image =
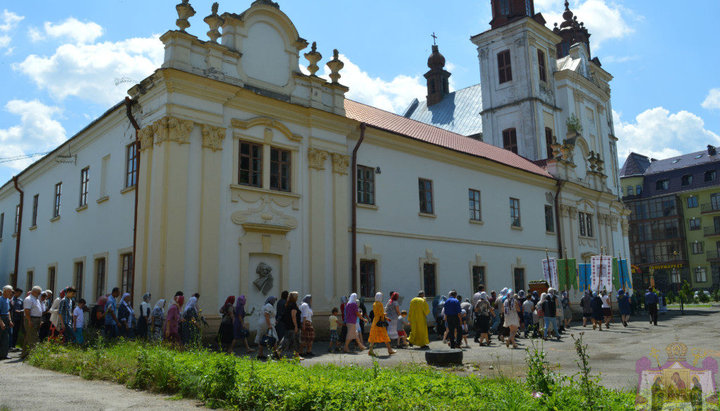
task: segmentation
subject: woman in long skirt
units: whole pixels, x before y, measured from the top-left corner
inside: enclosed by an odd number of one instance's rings
[[[386,313],[388,321],[388,325],[387,330],[388,336],[391,340],[398,340],[399,337],[397,329],[398,323],[398,319],[400,314],[399,301],[399,295],[397,292],[393,292],[385,308]],[[399,340],[397,345],[399,346]]]
[[[383,343],[386,345],[389,355],[395,354],[390,345],[390,339],[384,326],[379,326],[378,323],[382,321],[387,323],[384,307],[382,303],[382,293],[378,292],[375,297],[375,301],[373,305],[373,311],[374,315],[369,338],[369,343],[370,347],[369,352],[369,356],[375,356],[374,350],[373,350],[375,343]]]
[[[161,341],[163,336],[164,311],[165,301],[164,299],[160,299],[156,304],[151,314],[151,321],[152,341]]]

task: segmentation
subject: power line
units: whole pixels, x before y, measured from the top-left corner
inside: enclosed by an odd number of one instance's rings
[[[18,161],[32,158],[49,154],[49,152],[44,152],[42,153],[35,153],[16,156],[10,157],[0,157],[0,163],[6,163]]]

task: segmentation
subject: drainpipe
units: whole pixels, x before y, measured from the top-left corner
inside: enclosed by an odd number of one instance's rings
[[[564,255],[562,244],[562,237],[560,221],[559,202],[559,197],[562,189],[564,185],[564,181],[558,179],[557,184],[557,189],[555,197],[555,208],[556,224],[558,248],[558,252],[561,259],[569,257]]]
[[[357,157],[358,151],[365,137],[366,124],[364,122],[360,124],[360,137],[353,150],[352,157],[351,173],[352,183],[352,190],[351,197],[352,201],[351,242],[351,271],[352,269],[351,278],[352,282],[350,292],[352,292],[357,283],[358,274],[357,259]]]
[[[18,222],[16,236],[16,243],[14,261],[14,274],[15,274],[12,286],[16,289],[17,285],[19,260],[22,226],[22,220],[24,205],[24,191],[19,187],[18,182],[17,175],[12,178],[15,189],[19,192],[19,203]]]
[[[136,152],[135,155],[136,176],[135,187],[133,233],[132,255],[133,261],[132,279],[133,289],[130,291],[131,295],[131,299],[134,299],[135,278],[136,268],[136,253],[138,210],[138,204],[140,165],[140,143],[138,137],[140,128],[132,113],[132,105],[136,103],[128,97],[125,97],[126,114],[135,131],[135,141],[134,143]]]

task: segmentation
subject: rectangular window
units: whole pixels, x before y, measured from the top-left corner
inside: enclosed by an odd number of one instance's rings
[[[17,234],[19,230],[20,220],[20,204],[16,205],[15,221],[14,228],[14,233]]]
[[[88,190],[89,182],[89,166],[81,170],[81,180],[80,191],[79,208],[87,205]]]
[[[509,49],[501,52],[497,54],[498,65],[499,79],[499,83],[502,84],[507,82],[512,81],[511,56]]]
[[[546,62],[545,55],[543,51],[538,49],[537,52],[538,61],[539,75],[541,81],[545,82],[547,81],[547,77]]]
[[[700,242],[696,241],[691,244],[692,246],[692,254],[696,255],[701,254],[704,252],[704,242]]]
[[[472,266],[472,276],[473,286],[472,290],[477,291],[480,286],[485,286],[486,282],[485,275],[485,266]]]
[[[100,298],[105,292],[106,266],[106,258],[100,258],[95,260],[95,288],[96,286],[95,298],[96,300]]]
[[[692,218],[690,219],[689,220],[689,230],[693,231],[698,230],[700,230],[701,226],[701,219],[699,218]]]
[[[521,227],[520,199],[510,198],[509,201],[511,221],[511,226],[516,227]]]
[[[705,268],[701,267],[697,267],[695,270],[696,277],[696,281],[695,282],[699,283],[703,283],[707,282],[707,277]]]
[[[593,222],[593,218],[591,214],[586,214],[586,220],[587,236],[590,237],[594,237]]]
[[[584,213],[580,212],[582,213],[578,213],[579,224],[579,228],[580,236],[589,237],[594,237],[593,228],[593,224],[592,215],[588,213]]]
[[[481,202],[480,191],[469,189],[469,206],[470,220],[475,221],[482,221],[481,208]]]
[[[633,196],[634,194],[634,187],[632,186],[628,186],[627,189],[627,196]]]
[[[508,16],[510,13],[510,9],[509,0],[499,0],[500,8],[499,6],[500,14],[504,16]]]
[[[121,289],[122,293],[128,293],[132,294],[133,286],[133,255],[130,253],[121,255]]]
[[[55,184],[54,204],[53,207],[53,218],[59,217],[60,216],[61,204],[62,186],[62,182]]]
[[[238,183],[244,185],[258,187],[262,187],[262,157],[263,149],[262,145],[241,141],[239,151],[239,166]]]
[[[636,195],[638,195],[638,196],[642,194],[642,185],[637,185],[636,188]]]
[[[514,271],[514,283],[515,289],[519,290],[523,290],[526,288],[525,285],[525,269],[523,268],[515,268]]]
[[[82,261],[79,261],[74,263],[74,285],[76,289],[76,300],[83,298],[84,270],[84,265]]]
[[[31,226],[33,227],[37,226],[38,205],[39,201],[39,194],[35,194],[33,198],[32,220],[32,222]]]
[[[704,181],[706,182],[710,182],[715,181],[716,177],[716,171],[712,170],[710,171],[706,171],[704,174]]]
[[[551,128],[547,127],[545,129],[546,151],[546,155],[548,159],[552,159],[553,157],[553,150],[552,145],[554,144],[553,131]]]
[[[711,195],[711,206],[713,211],[718,210],[720,210],[720,193],[714,193],[712,194]]]
[[[433,192],[432,181],[425,179],[419,178],[419,198],[420,212],[426,214],[434,214],[433,199]]]
[[[586,222],[585,215],[584,213],[578,213],[579,223],[579,230],[580,236],[587,236]]]
[[[0,239],[4,238],[3,237],[4,225],[4,213],[0,213]]]
[[[362,166],[357,166],[357,202],[360,204],[375,205],[375,169],[370,167]]]
[[[518,154],[517,136],[515,127],[510,129],[503,130],[503,148],[512,152]]]
[[[663,191],[668,189],[669,187],[669,180],[658,180],[656,183],[656,190],[659,191]]]
[[[687,186],[691,185],[693,180],[693,176],[691,175],[683,175],[681,181],[682,186]]]
[[[34,285],[34,273],[33,271],[29,271],[27,272],[26,281],[26,290],[31,290]]]
[[[134,142],[126,147],[126,165],[125,184],[125,188],[134,187],[137,183],[137,173],[138,169],[137,158],[137,146]]]
[[[555,233],[554,211],[553,207],[549,205],[545,205],[545,220],[546,232]]]
[[[687,207],[690,208],[697,208],[698,206],[698,198],[694,196],[691,196],[687,198]]]
[[[361,296],[369,298],[370,297],[374,297],[376,292],[376,262],[372,260],[360,260],[360,286]]]
[[[433,297],[437,295],[436,280],[436,264],[428,263],[423,264],[423,287],[426,297]]]
[[[48,289],[52,291],[55,296],[56,286],[56,266],[52,266],[48,268],[48,278],[47,283]]]
[[[270,188],[274,190],[291,192],[291,151],[274,148],[271,148],[271,158],[270,181]]]

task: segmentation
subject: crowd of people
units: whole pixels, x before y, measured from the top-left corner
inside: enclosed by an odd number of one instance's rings
[[[572,320],[571,304],[567,292],[560,293],[551,287],[546,293],[517,291],[507,288],[489,293],[481,286],[471,298],[463,299],[454,289],[446,296],[434,297],[431,309],[422,290],[410,302],[408,311],[400,309],[400,293],[390,292],[387,300],[378,291],[368,312],[364,299],[355,294],[341,297],[340,306],[333,308],[328,319],[329,352],[350,352],[368,350],[368,355],[375,356],[375,344],[384,344],[389,356],[395,354],[395,349],[415,346],[426,350],[429,346],[429,315],[435,320],[434,330],[450,348],[469,347],[468,338],[472,330],[475,342],[482,346],[490,346],[494,335],[507,347],[518,348],[517,338],[560,338]],[[17,349],[19,338],[22,334],[22,358],[26,357],[37,342],[50,339],[70,343],[83,344],[88,328],[110,340],[120,337],[165,341],[176,345],[199,344],[201,340],[201,324],[207,324],[198,305],[200,294],[193,294],[186,303],[183,291],[176,292],[168,308],[165,299],[160,299],[152,306],[150,292],[143,295],[139,310],[134,310],[129,292],[121,295],[117,287],[108,295],[100,297],[90,310],[84,299],[77,299],[74,287],[65,287],[53,301],[53,292],[35,285],[23,298],[23,290],[5,286],[0,301],[0,359],[6,359],[10,349]],[[265,359],[269,355],[279,357],[288,352],[300,359],[313,356],[315,335],[311,294],[300,299],[298,292],[283,291],[279,299],[272,295],[265,300],[255,324],[257,331],[254,341],[259,359]],[[220,309],[221,319],[217,341],[222,349],[232,354],[240,343],[248,353],[256,352],[250,345],[250,327],[245,319],[254,315],[256,309],[246,310],[247,298],[242,295],[228,297]],[[610,328],[612,321],[611,294],[586,291],[580,301],[583,328],[590,323],[594,329]],[[635,301],[622,289],[616,299],[623,326],[627,327]],[[651,323],[657,325],[658,295],[649,289],[644,297]],[[364,338],[367,325],[370,326],[366,345]]]

